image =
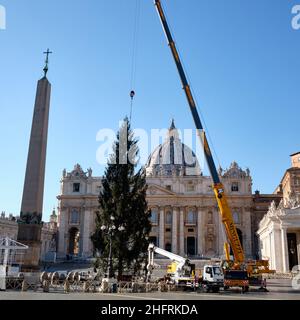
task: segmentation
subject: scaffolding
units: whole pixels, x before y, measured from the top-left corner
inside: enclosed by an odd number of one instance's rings
[[[0,238],[0,290],[6,290],[6,280],[7,276],[13,275],[19,273],[21,264],[22,266],[23,258],[25,253],[28,248],[29,247],[25,245],[7,237],[3,237],[5,238]]]

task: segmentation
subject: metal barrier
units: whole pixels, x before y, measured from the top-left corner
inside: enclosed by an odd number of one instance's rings
[[[17,277],[7,277],[6,280],[6,290],[21,290],[22,288],[23,279],[21,279]]]
[[[130,282],[120,281],[118,284],[118,292],[121,293],[125,293],[132,292],[132,282]]]
[[[64,293],[87,293],[106,292],[112,293],[116,292],[121,293],[137,293],[158,292],[179,291],[183,290],[183,287],[163,281],[148,282],[144,282],[137,278],[130,281],[121,281],[114,283],[109,283],[100,279],[92,279],[84,278],[82,280],[78,272],[71,272],[66,275],[57,272],[51,273],[44,272],[40,274],[21,274],[17,277],[8,277],[6,280],[6,286],[7,290],[26,291],[30,290],[35,291],[42,291],[46,293],[52,291]]]

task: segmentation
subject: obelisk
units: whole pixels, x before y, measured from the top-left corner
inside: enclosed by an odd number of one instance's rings
[[[38,82],[32,123],[27,162],[21,207],[20,218],[18,228],[18,241],[27,245],[29,248],[24,256],[22,269],[25,271],[35,271],[39,270],[39,264],[41,245],[42,215],[43,207],[44,182],[46,159],[47,139],[50,101],[51,85],[47,78],[48,66],[48,58],[50,53],[49,48],[46,53],[46,64],[44,68],[44,76]]]

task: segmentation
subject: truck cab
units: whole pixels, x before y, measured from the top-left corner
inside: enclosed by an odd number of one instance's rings
[[[202,278],[203,279],[199,279],[201,285],[204,290],[205,288],[207,292],[211,291],[214,292],[218,292],[221,287],[223,287],[224,279],[224,277],[221,266],[211,265],[205,265],[203,269]]]

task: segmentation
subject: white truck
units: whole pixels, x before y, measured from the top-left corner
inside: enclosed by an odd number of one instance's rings
[[[223,282],[224,278],[221,267],[213,264],[204,266],[198,278],[195,274],[195,269],[193,264],[191,264],[188,258],[185,258],[178,255],[155,246],[154,244],[149,244],[148,248],[147,281],[150,281],[151,279],[152,272],[154,268],[154,254],[156,253],[168,258],[173,262],[168,266],[167,271],[166,278],[170,280],[170,282],[178,286],[189,287],[189,288],[206,290],[208,292],[218,292],[221,287],[223,287]]]
[[[220,288],[224,286],[224,277],[221,266],[215,265],[211,264],[213,265],[205,265],[203,268],[202,274],[199,278],[198,281],[199,285],[198,287],[204,290],[206,290],[206,292],[219,292]]]

